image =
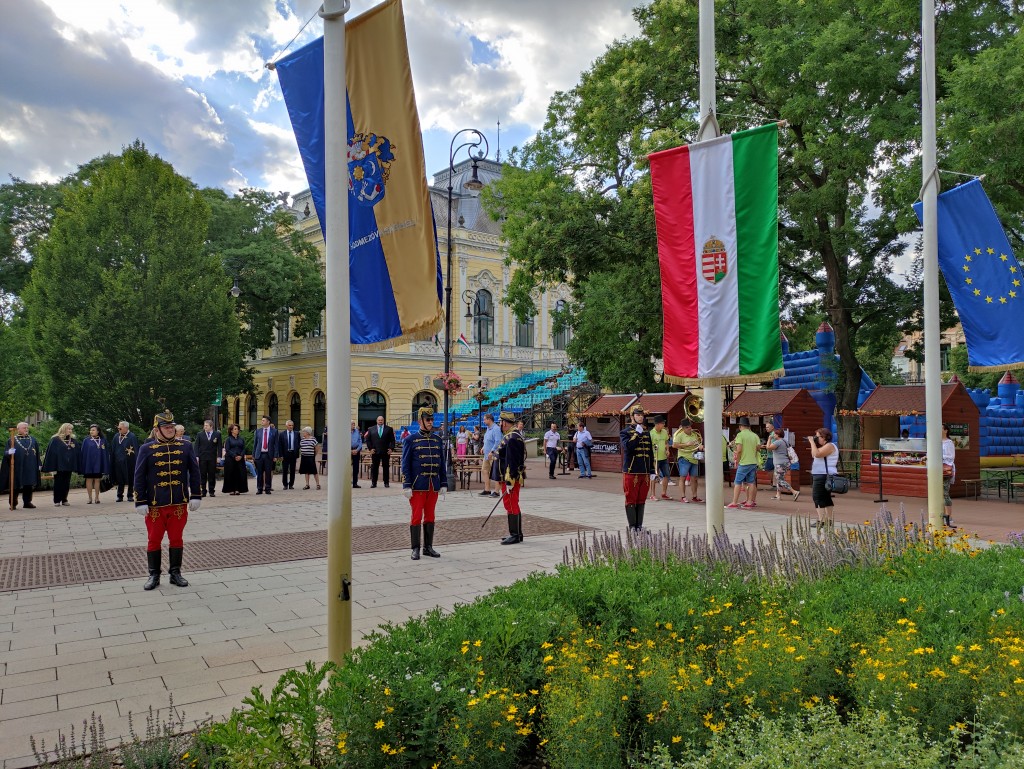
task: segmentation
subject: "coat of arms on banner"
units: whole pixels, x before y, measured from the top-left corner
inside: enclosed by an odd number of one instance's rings
[[[352,197],[360,206],[372,207],[383,199],[391,166],[395,158],[391,142],[385,137],[370,133],[356,133],[348,144],[349,191]]]
[[[704,244],[702,252],[702,276],[709,282],[716,284],[726,277],[728,270],[728,264],[725,244],[719,239],[712,237]]]

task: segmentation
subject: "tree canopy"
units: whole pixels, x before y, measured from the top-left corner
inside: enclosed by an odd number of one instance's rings
[[[787,316],[806,304],[820,310],[834,328],[842,369],[840,408],[855,408],[863,358],[891,357],[894,329],[914,322],[920,305],[914,271],[899,276],[898,264],[908,245],[905,236],[917,227],[910,212],[910,167],[920,139],[919,16],[918,6],[879,0],[728,0],[717,4],[716,30],[718,118],[724,132],[785,119],[790,126],[780,134],[780,293]],[[570,314],[576,334],[568,352],[605,386],[620,390],[641,389],[621,373],[642,374],[644,389],[654,387],[650,355],[660,355],[662,321],[657,257],[646,154],[694,140],[698,121],[697,4],[689,0],[657,0],[635,11],[641,34],[612,44],[573,89],[552,98],[545,126],[531,142],[511,154],[511,167],[484,200],[493,214],[504,219],[503,231],[519,269],[508,295],[518,314],[530,311],[529,291],[541,282],[567,280],[575,290]],[[938,67],[945,83],[956,84],[952,74],[975,54],[1014,36],[1019,18],[1015,1],[970,0],[940,7]],[[601,322],[602,333],[594,334],[579,324],[589,320]]]
[[[217,386],[233,392],[244,377],[239,327],[228,291],[230,284],[218,259],[205,248],[210,207],[192,184],[137,141],[119,156],[91,170],[84,183],[66,189],[46,237],[38,244],[23,299],[36,355],[51,384],[49,409],[55,414],[108,425],[120,419],[147,424],[163,397],[181,421],[199,419]]]
[[[223,190],[207,188],[201,192],[211,211],[206,246],[207,253],[218,258],[229,278],[238,280],[240,294],[237,300],[237,311],[242,327],[242,343],[250,356],[272,343],[275,325],[285,308],[295,320],[295,334],[300,337],[308,334],[319,325],[326,299],[325,285],[320,270],[318,250],[295,231],[292,215],[280,206],[278,199],[265,190],[246,189],[231,198]]]

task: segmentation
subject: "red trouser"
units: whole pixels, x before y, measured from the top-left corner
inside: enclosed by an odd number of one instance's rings
[[[502,497],[502,501],[506,512],[510,515],[518,515],[522,513],[519,504],[520,487],[521,488],[520,482],[516,481],[510,489],[506,486],[504,495]]]
[[[156,507],[150,507],[146,517],[146,524],[148,535],[148,551],[160,551],[164,533],[167,532],[170,548],[183,548],[183,531],[187,522],[188,514],[187,503],[176,504]]]
[[[650,488],[650,478],[648,474],[623,473],[623,489],[625,496],[625,505],[640,505],[644,504]]]
[[[419,526],[421,522],[428,523],[435,523],[435,510],[438,497],[439,494],[437,490],[428,490],[418,491],[414,490],[410,499],[410,503],[412,512],[411,517],[411,526]]]

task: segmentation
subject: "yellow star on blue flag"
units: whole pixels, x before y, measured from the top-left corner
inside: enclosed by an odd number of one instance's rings
[[[1002,370],[1010,368],[1024,368],[1024,334],[1019,333],[1024,324],[1024,297],[1020,296],[1019,265],[993,207],[979,180],[975,179],[939,195],[937,208],[938,262],[964,330],[970,371]],[[918,202],[913,206],[920,220],[922,216],[922,206]]]

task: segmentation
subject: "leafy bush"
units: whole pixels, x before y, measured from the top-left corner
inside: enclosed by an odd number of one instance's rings
[[[650,754],[631,765],[657,769],[786,769],[797,766],[807,769],[847,769],[852,766],[864,769],[1024,769],[1024,746],[999,725],[972,724],[968,739],[967,727],[954,727],[943,740],[932,740],[921,736],[912,720],[894,717],[885,710],[864,709],[845,721],[832,705],[818,705],[803,716],[791,716],[775,720],[752,716],[738,720],[730,730],[717,735],[706,749],[686,749],[682,757],[674,760],[666,745],[660,745]]]

